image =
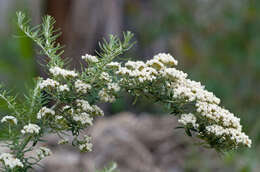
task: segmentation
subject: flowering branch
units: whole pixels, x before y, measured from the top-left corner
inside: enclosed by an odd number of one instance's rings
[[[101,52],[97,52],[97,57],[87,54],[81,57],[87,63],[87,67],[80,72],[66,68],[64,60],[60,57],[63,52],[62,47],[59,43],[56,43],[56,39],[60,34],[54,27],[55,20],[51,16],[46,16],[43,20],[43,24],[32,28],[29,27],[25,14],[18,12],[17,15],[19,28],[29,37],[41,47],[43,53],[49,61],[46,67],[49,73],[49,78],[45,79],[37,78],[34,87],[25,98],[25,102],[17,107],[14,98],[6,96],[6,92],[1,89],[0,98],[6,101],[10,110],[10,115],[5,116],[0,120],[3,124],[0,128],[2,134],[5,130],[9,130],[8,134],[5,138],[6,143],[5,146],[9,148],[9,152],[0,154],[0,160],[3,166],[1,171],[27,171],[40,162],[43,158],[52,154],[48,148],[43,147],[37,148],[37,143],[42,141],[42,137],[49,133],[55,133],[60,139],[59,144],[65,144],[70,143],[74,146],[85,152],[92,150],[91,137],[87,135],[81,136],[81,131],[92,125],[96,117],[103,116],[104,112],[96,105],[99,102],[106,102],[113,103],[123,92],[127,92],[136,97],[143,96],[167,106],[170,112],[178,117],[181,126],[186,132],[188,136],[194,135],[202,140],[206,144],[220,152],[232,150],[242,146],[251,147],[251,141],[246,134],[242,132],[242,127],[240,124],[240,119],[236,117],[232,113],[220,106],[220,99],[215,96],[212,92],[207,91],[201,83],[193,81],[187,78],[187,74],[175,68],[179,62],[169,54],[162,53],[155,55],[152,59],[145,62],[139,61],[129,61],[125,63],[119,63],[114,60],[131,48],[134,44],[131,40],[134,35],[130,32],[124,33],[122,42],[118,37],[111,35],[108,41],[104,40],[103,43],[99,43]],[[36,152],[36,155],[26,156],[29,151]],[[67,137],[68,132],[72,134],[73,138],[69,140]]]

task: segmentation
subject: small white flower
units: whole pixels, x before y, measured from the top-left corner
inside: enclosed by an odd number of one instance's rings
[[[52,75],[53,73],[53,76],[63,76],[65,78],[70,77],[74,78],[72,77],[75,77],[79,75],[74,71],[63,69],[57,66],[50,68],[50,70],[49,70]]]
[[[60,85],[57,81],[53,80],[48,78],[48,79],[41,81],[41,83],[39,83],[39,87],[40,89],[49,88],[55,88]]]
[[[111,62],[106,65],[107,66],[113,68],[117,68],[117,70],[120,66],[120,63],[116,62]]]
[[[88,124],[89,125],[93,125],[93,118],[91,117],[90,116],[88,113],[83,112],[79,114],[74,114],[73,119],[75,121],[79,122],[83,125]]]
[[[80,144],[79,147],[80,151],[85,152],[91,152],[92,150],[93,144],[91,143],[83,143],[85,144]]]
[[[92,143],[90,143],[91,137],[90,137],[87,135],[85,135],[82,141],[80,141],[78,146],[81,151],[84,152],[88,152],[92,151],[92,147],[93,147]]]
[[[82,59],[90,63],[97,63],[99,61],[97,57],[95,56],[90,55],[88,54],[84,54],[86,55],[82,56]]]
[[[159,71],[162,69],[164,69],[164,67],[165,67],[163,63],[156,59],[152,59],[148,61],[147,60],[146,65],[151,67]]]
[[[120,86],[116,83],[108,83],[107,87],[109,87],[106,89],[111,90],[115,92],[121,91],[120,90]]]
[[[39,134],[40,130],[41,129],[38,125],[29,123],[28,125],[24,126],[22,130],[21,131],[22,134]]]
[[[55,120],[58,121],[63,119],[63,116],[57,115],[56,117],[55,115]]]
[[[94,115],[99,116],[104,116],[104,112],[96,105],[93,105],[92,107]]]
[[[92,88],[90,84],[87,84],[80,80],[78,80],[75,82],[75,86],[76,92],[85,94]]]
[[[22,167],[24,166],[21,161],[13,156],[12,154],[8,153],[3,153],[1,154],[0,155],[0,161],[2,161],[5,166],[12,169],[16,167]]]
[[[102,72],[100,76],[100,79],[105,81],[109,82],[113,81],[111,79],[111,77],[108,73],[104,72]]]
[[[115,96],[111,95],[112,94],[106,93],[108,92],[104,90],[106,89],[101,89],[103,90],[100,90],[98,95],[99,95],[100,100],[104,102],[108,102],[111,103],[115,101]]]
[[[64,84],[66,85],[60,85],[58,88],[59,91],[62,92],[66,91],[70,91],[69,87],[67,86],[69,85]]]
[[[194,128],[198,128],[199,126],[200,125],[196,123],[196,119],[197,120],[195,116],[191,113],[187,114],[182,114],[180,120],[179,118],[178,122],[184,125],[186,125],[191,124]]]
[[[140,71],[146,67],[146,64],[144,62],[140,61],[128,61],[125,65],[128,69],[133,70],[139,70]]]
[[[16,125],[17,125],[17,119],[13,116],[4,116],[1,121],[3,123],[7,122],[12,123]]]
[[[48,156],[52,155],[52,154],[51,150],[45,147],[40,147],[36,152],[39,159],[42,159]]]
[[[182,80],[186,78],[187,76],[187,74],[181,71],[174,68],[166,68],[166,69],[162,71],[163,76],[164,76],[174,81],[175,80]]]
[[[154,59],[158,60],[163,63],[163,64],[172,66],[176,66],[178,65],[178,61],[175,59],[169,54],[164,53],[160,53],[156,55],[155,54]]]
[[[68,139],[62,139],[60,140],[59,140],[58,144],[61,145],[67,144],[69,141]]]
[[[77,101],[76,99],[77,107],[78,107],[83,111],[88,112],[92,112],[93,110],[93,109],[89,103],[88,101],[84,100],[82,100],[78,99]]]
[[[40,119],[47,115],[55,115],[55,111],[53,111],[53,110],[46,107],[42,107],[38,113],[37,114],[37,119]]]
[[[62,107],[62,111],[66,111],[72,108],[68,105],[66,105]]]

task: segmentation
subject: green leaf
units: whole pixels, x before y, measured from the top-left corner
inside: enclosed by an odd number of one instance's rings
[[[192,137],[192,135],[190,129],[186,128],[185,131],[188,136]]]

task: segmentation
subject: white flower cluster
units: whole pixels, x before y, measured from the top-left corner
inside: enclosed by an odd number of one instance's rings
[[[197,120],[195,116],[193,115],[195,114],[190,113],[188,114],[182,114],[180,119],[177,121],[180,123],[186,126],[186,125],[191,124],[195,129],[199,127],[199,124],[196,123],[196,119]]]
[[[212,120],[218,123],[219,123],[225,127],[229,127],[237,129],[239,131],[243,130],[242,129],[242,127],[240,124],[240,119],[236,117],[226,109],[222,108],[219,106],[215,104],[211,104],[206,102],[196,102],[197,112],[204,116],[208,119]]]
[[[86,135],[85,135],[82,141],[80,141],[78,146],[81,151],[84,152],[88,152],[92,151],[92,147],[93,147],[92,143],[90,143],[91,137],[90,137]]]
[[[59,91],[62,92],[67,91],[67,92],[71,90],[69,89],[68,85],[64,84],[65,85],[60,85],[58,88]]]
[[[92,125],[94,120],[93,117],[98,116],[103,116],[104,114],[104,113],[97,105],[93,105],[91,106],[88,101],[79,99],[77,101],[76,99],[76,104],[77,108],[74,110],[72,107],[68,106],[63,107],[63,111],[68,110],[68,111],[72,116],[73,120],[80,123],[82,125]]]
[[[95,116],[104,116],[104,112],[96,105],[92,105],[92,114]]]
[[[184,78],[180,78],[174,82],[172,80],[168,85],[168,87],[172,89],[174,99],[175,98],[181,98],[187,101],[187,102],[191,102],[196,100],[199,101],[211,103],[218,104],[220,103],[220,99],[216,97],[213,93],[208,91],[204,89],[205,87],[200,84],[202,83],[194,81]]]
[[[82,55],[82,59],[90,63],[97,63],[99,61],[97,57],[92,55],[86,54],[83,56]]]
[[[47,115],[53,115],[54,116],[55,115],[55,111],[53,111],[53,110],[46,107],[42,107],[38,113],[37,114],[37,119],[40,119]]]
[[[170,66],[176,66],[178,65],[178,61],[175,59],[169,54],[164,53],[160,53],[156,55],[155,54],[154,59],[155,59],[161,62],[165,65]]]
[[[78,76],[78,75],[75,71],[71,71],[69,70],[63,69],[57,66],[50,68],[50,70],[49,70],[52,75],[53,73],[53,76],[61,76],[65,78],[69,77],[73,77],[71,78]]]
[[[233,128],[223,128],[222,126],[216,125],[210,125],[212,126],[207,126],[206,129],[209,134],[213,134],[217,136],[221,136],[224,140],[229,139],[233,140],[235,143],[239,143],[244,145],[248,145],[246,146],[251,147],[251,145],[252,141],[249,138],[245,133]]]
[[[59,86],[60,85],[59,82],[56,81],[49,78],[48,79],[41,81],[41,84],[40,82],[39,87],[40,89],[49,88],[53,89]]]
[[[49,149],[45,147],[40,147],[36,152],[39,159],[42,159],[48,156],[52,155],[52,151]]]
[[[0,156],[0,161],[2,161],[5,167],[13,169],[17,167],[22,167],[24,166],[21,161],[13,156],[12,154],[8,153],[2,153]]]
[[[108,73],[104,72],[102,72],[100,76],[100,79],[103,81],[105,81],[105,87],[100,90],[98,94],[99,97],[101,101],[106,102],[112,103],[113,102],[117,99],[116,98],[114,95],[115,93],[120,91],[121,88],[120,87],[118,83],[113,82],[111,77]]]
[[[58,144],[61,145],[67,144],[69,141],[68,139],[62,139],[58,141]]]
[[[91,118],[89,114],[85,112],[81,112],[81,113],[76,114],[73,116],[73,120],[77,122],[79,122],[83,125],[87,124],[89,125],[93,125],[93,120],[92,116]]]
[[[88,112],[92,112],[93,110],[92,106],[90,105],[88,101],[84,100],[76,100],[77,105],[80,109],[81,110]]]
[[[13,116],[4,116],[1,120],[2,123],[9,122],[7,123],[11,123],[17,125],[17,119]]]
[[[108,73],[104,72],[102,72],[100,76],[100,79],[104,81],[111,82],[112,81],[111,77]]]
[[[111,82],[107,84],[107,89],[111,91],[116,92],[120,91],[120,87],[118,83],[113,83]]]
[[[141,70],[145,68],[146,66],[144,62],[140,61],[127,61],[129,62],[125,63],[125,65],[128,69],[135,70],[135,69],[140,71]]]
[[[185,114],[181,115],[179,122],[183,124],[183,125],[192,124],[194,128],[198,128],[201,121],[202,125],[210,126],[214,124],[218,125],[223,128],[230,133],[234,133],[227,135],[233,139],[235,145],[242,144],[251,147],[251,141],[242,131],[242,127],[240,124],[240,119],[236,117],[231,113],[227,110],[219,106],[221,100],[215,96],[212,92],[207,91],[203,85],[199,82],[193,81],[187,78],[187,74],[173,67],[179,63],[169,54],[159,53],[161,54],[155,55],[153,59],[147,61],[146,63],[138,61],[136,62],[130,61],[126,63],[124,68],[118,64],[114,64],[119,67],[115,73],[121,76],[121,84],[130,86],[142,84],[143,82],[147,81],[153,85],[152,83],[160,79],[164,80],[165,86],[164,90],[160,91],[162,95],[172,96],[170,98],[178,101],[188,103],[192,103],[196,105],[194,106],[196,115],[198,117],[196,120],[195,114]],[[234,139],[235,134],[239,139]],[[213,134],[216,132],[210,132]],[[142,90],[145,92],[146,89]]]
[[[90,84],[87,84],[80,80],[76,80],[75,85],[76,92],[85,94],[92,88]]]
[[[108,89],[103,88],[103,89],[99,91],[98,95],[101,101],[106,102],[112,103],[113,102],[116,100],[115,96],[111,94],[106,90]]]
[[[165,68],[165,69],[161,71],[162,75],[167,78],[168,78],[173,81],[183,79],[181,78],[186,78],[187,76],[187,74],[181,71],[174,68]]]
[[[22,134],[39,134],[40,130],[41,129],[38,125],[29,123],[28,125],[24,126],[22,130],[21,131]]]
[[[110,68],[114,68],[118,69],[120,65],[118,62],[111,62],[105,65]]]
[[[63,118],[64,120],[63,116],[59,115],[57,115],[56,117],[55,115],[55,120],[58,121],[62,120]]]
[[[137,79],[137,82],[141,82],[142,83],[146,81],[151,81],[155,80],[158,73],[154,68],[147,66],[148,65],[144,63],[139,61],[136,62],[130,61],[126,63],[127,67],[121,67],[121,65],[116,73],[117,74],[122,75],[126,75],[130,77],[132,79]],[[124,80],[129,80],[129,78],[125,78]]]
[[[61,92],[67,91],[71,91],[70,90],[67,84],[62,85],[58,82],[52,79],[48,78],[47,79],[40,82],[39,84],[39,88],[42,89],[47,88],[54,89],[58,88],[56,89]]]

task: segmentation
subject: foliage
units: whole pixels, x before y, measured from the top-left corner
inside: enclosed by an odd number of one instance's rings
[[[116,167],[117,169],[117,167],[116,163],[111,163],[109,166],[100,171],[95,171],[98,172],[117,172]]]

